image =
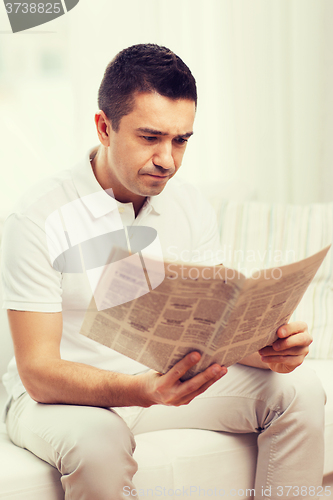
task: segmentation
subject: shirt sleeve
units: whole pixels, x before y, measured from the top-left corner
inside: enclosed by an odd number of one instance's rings
[[[61,285],[62,275],[52,267],[47,246],[45,231],[27,216],[18,214],[11,214],[5,222],[2,244],[1,278],[3,293],[3,308],[24,311],[49,312],[60,312],[62,308],[62,289]]]

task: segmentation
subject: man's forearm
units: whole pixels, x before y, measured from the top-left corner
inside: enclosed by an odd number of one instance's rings
[[[181,383],[181,379],[200,359],[200,354],[196,352],[188,354],[177,363],[164,375],[152,370],[136,375],[128,375],[102,370],[82,364],[66,361],[56,358],[48,358],[48,362],[30,363],[29,372],[25,373],[23,378],[26,382],[28,392],[33,399],[42,403],[56,404],[56,403],[106,407],[131,406],[148,407],[155,404],[178,406],[186,404],[203,392],[226,373],[227,369],[216,364],[209,367],[189,380]]]
[[[58,404],[69,404],[108,407],[113,406],[147,406],[151,404],[143,390],[140,376],[136,376],[118,373],[100,369],[83,364],[59,359],[54,359],[39,364],[35,364],[33,369],[29,370],[29,376],[25,377],[28,392],[33,399],[41,403]]]

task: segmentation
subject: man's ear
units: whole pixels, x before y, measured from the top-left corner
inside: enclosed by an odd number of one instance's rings
[[[109,133],[111,128],[111,124],[104,112],[101,109],[99,112],[95,114],[95,123],[97,131],[98,136],[100,141],[103,146],[108,147],[109,145]]]

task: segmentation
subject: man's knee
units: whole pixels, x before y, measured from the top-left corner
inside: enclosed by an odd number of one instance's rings
[[[315,372],[303,365],[299,367],[290,374],[278,374],[270,373],[271,382],[269,385],[269,406],[276,416],[287,415],[292,415],[297,419],[298,424],[320,429],[322,428],[324,415],[324,407],[326,400],[326,396],[320,381]]]
[[[314,406],[323,408],[326,401],[326,395],[319,379],[314,371],[303,365],[299,367],[293,372],[289,374],[279,374],[279,382],[281,389],[282,403],[288,406],[292,403],[297,401],[297,406],[300,410],[303,409],[311,412]]]
[[[134,438],[130,430],[125,423],[116,413],[111,410],[98,408],[100,411],[96,419],[95,411],[91,417],[82,422],[78,423],[77,429],[73,429],[71,447],[63,458],[67,460],[71,456],[75,457],[82,463],[91,463],[104,462],[106,458],[111,459],[118,456],[124,452],[132,455],[135,448],[135,443]]]
[[[116,413],[105,409],[98,419],[81,422],[80,428],[75,430],[71,446],[60,460],[58,467],[63,475],[62,479],[64,490],[68,487],[78,495],[72,498],[94,498],[100,500],[121,498],[124,487],[130,484],[138,466],[132,456],[135,448],[135,443],[133,435],[123,420]]]

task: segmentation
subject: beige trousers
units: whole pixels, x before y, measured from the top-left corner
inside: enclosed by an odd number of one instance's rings
[[[6,420],[8,433],[14,443],[29,450],[58,469],[62,475],[62,482],[66,500],[125,500],[124,492],[135,488],[132,478],[138,467],[132,456],[135,446],[134,435],[155,430],[175,428],[195,428],[245,433],[254,432],[258,434],[258,447],[257,470],[255,483],[256,499],[266,498],[260,493],[270,488],[270,500],[279,498],[277,487],[283,485],[308,488],[321,486],[324,457],[324,414],[325,394],[318,379],[313,371],[303,366],[286,375],[234,364],[226,375],[188,405],[179,407],[154,406],[147,408],[136,407],[112,409],[66,405],[49,405],[36,403],[26,393],[11,404]],[[313,494],[303,495],[300,499],[315,498]]]

